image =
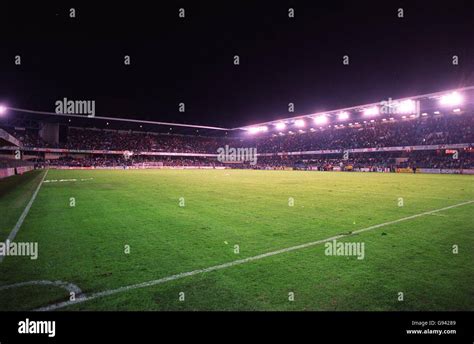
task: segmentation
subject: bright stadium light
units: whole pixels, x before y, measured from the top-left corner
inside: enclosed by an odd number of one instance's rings
[[[373,106],[375,107],[365,108],[363,112],[364,116],[375,116],[379,114],[379,110],[377,106]]]
[[[328,120],[326,116],[325,115],[321,115],[314,118],[314,123],[317,125],[326,124]]]
[[[338,113],[338,120],[342,121],[350,119],[349,118],[349,113],[345,111]]]
[[[256,134],[260,132],[266,132],[268,129],[268,127],[264,126],[260,126],[256,127],[252,127],[248,129],[249,134]]]
[[[416,111],[416,106],[415,101],[411,100],[412,99],[408,99],[398,103],[397,108],[397,112],[403,114],[407,114],[412,113]]]
[[[286,128],[286,124],[284,122],[280,122],[275,125],[276,129],[281,130],[285,129]]]
[[[305,121],[302,119],[297,119],[299,120],[295,120],[294,123],[296,127],[300,127],[300,128],[305,126]]]
[[[447,106],[454,106],[462,104],[463,100],[463,97],[457,92],[452,92],[452,93],[444,95],[440,98],[440,105]]]
[[[6,113],[7,109],[7,107],[3,105],[0,105],[0,115],[2,115]]]

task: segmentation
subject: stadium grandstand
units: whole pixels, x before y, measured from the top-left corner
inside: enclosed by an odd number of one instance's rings
[[[0,152],[4,166],[23,164],[30,166],[58,168],[220,168],[285,169],[302,169],[306,170],[453,173],[474,174],[474,86],[457,89],[363,105],[319,113],[308,114],[236,128],[227,128],[147,121],[108,117],[90,117],[78,115],[66,115],[8,107],[0,119]],[[217,151],[224,146],[256,148],[258,159],[256,164],[236,161],[232,163],[219,161]],[[18,161],[18,150],[22,155]]]
[[[0,128],[0,146],[5,148],[8,152],[6,154],[0,153],[0,178],[8,177],[13,175],[22,174],[26,172],[34,169],[34,163],[27,160],[21,159],[21,151],[20,151],[22,144],[19,140],[4,130]],[[13,150],[14,155],[10,154],[11,150]]]

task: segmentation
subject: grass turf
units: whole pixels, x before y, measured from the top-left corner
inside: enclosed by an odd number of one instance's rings
[[[153,280],[179,273],[212,266],[321,239],[474,199],[474,180],[472,176],[282,171],[188,170],[57,171],[51,169],[45,179],[74,179],[79,181],[44,183],[16,239],[16,241],[39,242],[39,259],[34,261],[26,257],[7,257],[0,265],[0,285],[35,280],[58,280],[75,283],[87,294]],[[472,204],[386,226],[339,240],[365,243],[365,260],[344,256],[326,256],[324,244],[278,255],[221,270],[196,275],[154,286],[132,290],[66,307],[65,310],[474,310],[474,225]],[[41,178],[41,173],[33,173],[0,181],[1,240],[6,238]],[[0,310],[16,310],[31,309],[67,299],[67,292],[56,287],[30,286],[0,291]],[[452,246],[459,245],[459,254],[453,254]],[[75,197],[76,207],[70,207],[70,197]],[[179,301],[179,292],[185,292],[185,301]],[[290,292],[295,294],[294,302],[287,299]],[[124,254],[125,245],[130,245],[130,254]],[[404,292],[404,301],[398,301],[399,292]],[[184,207],[180,206],[180,197],[184,198]],[[235,245],[239,245],[239,253],[234,253]],[[403,198],[403,206],[399,207],[399,198]]]

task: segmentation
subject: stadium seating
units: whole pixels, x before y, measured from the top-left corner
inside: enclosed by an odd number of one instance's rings
[[[55,148],[85,150],[99,150],[145,152],[216,154],[218,148],[227,145],[235,147],[256,147],[258,153],[279,153],[324,150],[336,150],[360,148],[375,148],[401,146],[458,144],[474,144],[474,116],[467,114],[462,115],[423,117],[412,119],[381,122],[352,123],[337,127],[306,128],[304,132],[288,133],[264,133],[260,135],[249,135],[245,132],[240,132],[238,136],[228,137],[212,137],[119,131],[72,127],[68,128],[67,140],[62,144],[50,145],[40,138],[37,130],[18,130],[10,128],[4,128],[21,141],[25,147]],[[435,150],[404,153],[406,152],[353,155],[344,160],[339,154],[280,156],[260,156],[257,165],[239,164],[225,165],[236,168],[277,168],[292,167],[326,169],[336,166],[340,169],[366,167],[372,168],[379,167],[391,168],[415,166],[421,168],[474,168],[472,153],[463,152],[457,159]],[[224,164],[211,157],[147,156],[134,154],[129,160],[122,155],[98,154],[79,158],[68,156],[46,162],[39,157],[37,162],[53,165],[61,165],[81,167],[92,166],[130,166],[140,164],[157,163],[169,166],[224,166]]]

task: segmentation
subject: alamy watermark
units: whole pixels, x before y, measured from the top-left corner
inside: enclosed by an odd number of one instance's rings
[[[51,338],[55,337],[56,331],[56,325],[55,321],[45,321],[31,320],[27,317],[25,320],[18,323],[18,334],[44,334]]]
[[[38,242],[12,242],[8,239],[4,242],[0,242],[0,256],[6,257],[7,256],[29,256],[31,260],[36,260],[38,257]]]
[[[243,163],[248,162],[252,165],[256,165],[257,161],[257,148],[255,147],[239,148],[229,147],[229,145],[225,145],[224,147],[219,147],[217,150],[218,155],[217,160],[222,163]]]
[[[393,100],[392,98],[388,98],[388,100],[384,100],[380,102],[380,113],[388,115],[397,114],[416,115],[420,115],[420,102],[417,100],[406,99],[404,100]]]
[[[55,109],[56,114],[81,114],[86,115],[89,117],[95,117],[95,100],[68,100],[66,97],[61,100],[57,100],[55,103],[56,108]]]
[[[363,260],[365,257],[365,243],[357,242],[338,242],[337,240],[333,240],[325,244],[325,255],[330,256],[356,256],[358,260]]]

